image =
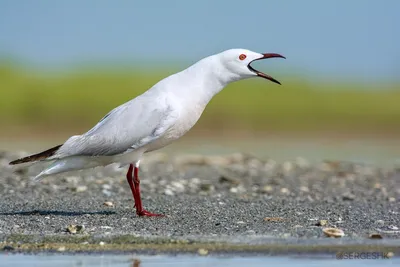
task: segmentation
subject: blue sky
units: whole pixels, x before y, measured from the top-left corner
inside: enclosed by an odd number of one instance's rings
[[[149,65],[159,62],[165,64],[169,62],[193,62],[200,58],[229,48],[240,47],[260,52],[277,52],[287,56],[287,61],[277,61],[267,63],[270,70],[273,66],[282,71],[289,71],[296,74],[306,74],[310,77],[353,78],[364,80],[400,80],[400,1],[394,0],[285,0],[268,1],[264,0],[241,1],[237,0],[215,1],[209,0],[195,1],[179,0],[137,1],[71,0],[67,1],[41,0],[0,0],[0,54],[39,68],[64,68],[82,63],[97,62],[123,62],[132,64],[145,63]]]

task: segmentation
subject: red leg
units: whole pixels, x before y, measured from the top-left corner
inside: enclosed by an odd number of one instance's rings
[[[133,207],[136,207],[136,201],[135,186],[133,182],[133,164],[130,164],[129,167],[128,171],[126,175],[127,180],[129,184],[132,194],[133,197],[135,202],[135,206]]]
[[[135,195],[136,213],[140,216],[165,216],[162,214],[158,214],[152,213],[144,209],[143,209],[140,192],[140,180],[138,174],[139,169],[140,168],[136,167],[134,169],[133,181],[135,189]]]
[[[142,216],[165,216],[162,214],[157,214],[149,212],[148,211],[143,209],[140,192],[140,180],[138,176],[138,171],[139,171],[138,167],[133,167],[133,164],[130,164],[126,177],[131,189],[135,204],[136,210],[137,215]],[[132,174],[133,171],[133,176]]]

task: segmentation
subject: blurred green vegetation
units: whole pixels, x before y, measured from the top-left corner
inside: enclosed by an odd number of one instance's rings
[[[204,114],[197,129],[210,129],[215,130],[238,129],[254,131],[307,131],[311,130],[395,132],[400,130],[400,86],[396,84],[372,84],[328,83],[320,82],[312,83],[299,79],[274,75],[284,85],[280,86],[261,79],[250,79],[231,84],[211,101]],[[9,127],[23,127],[27,129],[39,129],[44,126],[48,129],[55,131],[73,127],[88,130],[112,108],[142,93],[158,81],[174,71],[159,70],[155,72],[134,70],[120,70],[88,69],[65,73],[53,74],[3,65],[0,69],[0,117],[3,133]]]

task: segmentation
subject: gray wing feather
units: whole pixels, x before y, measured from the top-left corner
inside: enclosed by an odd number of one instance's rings
[[[62,157],[82,155],[89,156],[108,156],[120,154],[139,148],[159,138],[174,125],[179,115],[179,110],[171,105],[171,102],[164,97],[153,98],[142,95],[116,108],[110,112],[91,129],[83,135],[73,136],[67,140],[57,153],[56,157]]]

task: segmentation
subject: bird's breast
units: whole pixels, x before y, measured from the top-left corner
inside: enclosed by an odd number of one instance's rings
[[[188,131],[194,126],[201,116],[203,112],[205,107],[201,105],[192,105],[194,106],[189,106],[183,109],[182,109],[181,113],[177,122],[171,130],[171,134],[174,136],[180,137],[186,133]]]
[[[169,144],[183,136],[186,133],[194,126],[199,119],[202,114],[204,110],[205,106],[197,105],[192,105],[194,106],[189,106],[185,108],[182,108],[180,115],[176,122],[169,130],[165,132],[165,134],[155,141],[148,145],[146,151],[150,151],[158,149],[163,147]]]

